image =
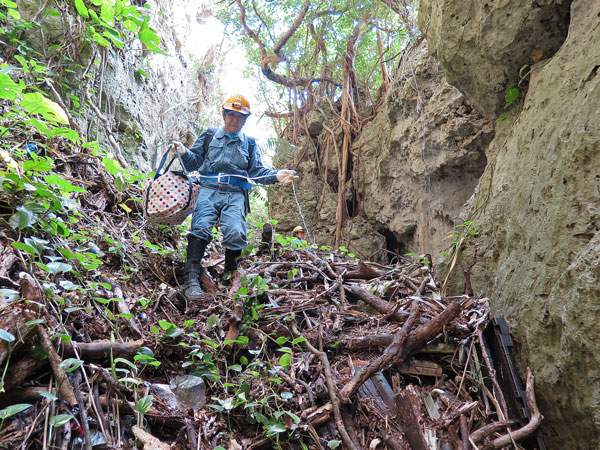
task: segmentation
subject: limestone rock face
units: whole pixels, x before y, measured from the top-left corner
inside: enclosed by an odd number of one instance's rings
[[[566,35],[570,0],[541,0],[534,2],[518,0],[494,0],[465,2],[454,0],[421,0],[419,11],[419,25],[429,44],[431,50],[438,58],[444,70],[449,83],[459,88],[486,117],[494,119],[502,113],[504,105],[504,93],[508,86],[520,80],[519,72],[525,64],[531,64],[551,56],[558,50]]]
[[[102,62],[99,68],[91,68],[96,71],[92,100],[100,109],[111,124],[111,131],[119,143],[126,160],[139,169],[147,170],[153,167],[157,154],[165,151],[169,142],[174,139],[190,141],[193,137],[188,135],[198,119],[213,84],[210,74],[215,65],[215,47],[202,31],[204,17],[209,13],[204,1],[168,0],[149,0],[150,25],[156,29],[161,40],[161,47],[168,55],[149,53],[136,39],[124,50],[108,50],[104,56],[97,56]],[[36,50],[44,54],[49,46],[58,44],[68,35],[83,33],[74,17],[67,15],[64,21],[59,17],[47,13],[50,9],[59,12],[53,2],[41,2],[30,0],[22,0],[18,2],[19,11],[26,20],[35,19],[45,31],[42,35],[36,27],[28,31],[28,39]],[[97,120],[93,112],[82,112],[82,117],[94,124],[90,129],[98,132],[98,137],[101,142],[105,134],[103,127],[96,128]],[[78,79],[68,80],[74,94],[82,98],[86,83]],[[81,64],[85,65],[90,56],[89,45],[81,49]],[[65,32],[65,23],[69,30]]]
[[[475,251],[477,256],[471,279],[475,290],[490,296],[493,311],[507,316],[512,332],[520,346],[519,361],[521,369],[530,366],[536,377],[536,392],[540,409],[545,418],[542,427],[547,448],[591,450],[600,447],[600,287],[600,71],[600,1],[574,0],[571,6],[569,32],[561,48],[550,60],[538,63],[534,68],[521,111],[515,110],[508,122],[499,127],[489,153],[493,156],[480,182],[478,194],[474,200],[472,212],[481,232],[475,244],[465,250],[467,265],[473,264]],[[478,61],[474,61],[471,71],[476,71]]]
[[[386,108],[374,122],[365,127],[357,146],[363,143],[366,149],[361,157],[365,165],[356,169],[364,172],[365,198],[364,206],[366,217],[380,229],[385,229],[391,241],[397,241],[397,251],[438,254],[447,247],[446,234],[460,224],[458,216],[462,207],[472,194],[486,164],[485,152],[494,135],[492,123],[473,110],[463,94],[446,82],[434,57],[428,56],[426,45],[421,46],[408,55],[405,62],[407,77],[399,77],[386,104]]]
[[[391,88],[375,119],[363,127],[360,139],[352,145],[360,151],[359,162],[354,164],[351,178],[347,182],[346,200],[348,205],[353,205],[343,231],[347,248],[361,258],[384,261],[394,254],[412,252],[437,255],[447,247],[446,234],[460,223],[458,216],[463,205],[472,194],[486,163],[485,152],[494,135],[492,124],[472,108],[463,94],[446,82],[435,58],[428,56],[426,46],[422,44],[405,56],[402,74]],[[310,230],[321,244],[331,244],[335,233],[337,194],[321,184],[318,177],[317,160],[322,168],[327,166],[329,183],[335,186],[337,177],[337,161],[332,151],[326,163],[311,139],[305,138],[301,161],[295,163],[302,177],[296,187],[297,197]],[[302,224],[291,187],[277,186],[270,197],[271,214],[278,220],[280,230],[289,232],[295,225]],[[329,133],[317,123],[328,118],[312,113],[307,119],[310,134]]]

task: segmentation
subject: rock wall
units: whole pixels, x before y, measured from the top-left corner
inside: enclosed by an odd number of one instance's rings
[[[350,215],[344,228],[346,247],[361,258],[385,260],[394,254],[412,252],[438,255],[447,245],[446,234],[460,223],[458,216],[461,208],[472,194],[486,163],[485,150],[494,136],[492,124],[472,109],[464,95],[446,82],[435,58],[429,56],[424,43],[406,54],[398,74],[374,120],[364,126],[360,137],[353,145],[360,153],[359,161],[354,164],[346,195]],[[296,162],[301,175],[297,195],[309,227],[320,243],[331,244],[335,231],[335,216],[337,193],[324,189],[317,176],[317,159],[322,167],[328,165],[328,179],[337,179],[337,159],[332,154],[326,164],[316,145],[324,132],[322,123],[328,118],[312,112],[306,119],[313,138],[305,140],[301,160]],[[272,215],[279,220],[279,229],[286,231],[301,223],[291,187],[276,187],[270,198]],[[360,196],[357,206],[355,200]]]
[[[419,27],[428,39],[430,50],[438,57],[449,83],[464,92],[477,109],[489,118],[496,118],[502,113],[505,102],[504,93],[508,86],[519,81],[521,75],[529,70],[523,66],[533,64],[554,54],[564,40],[567,30],[570,0],[540,0],[535,2],[511,0],[493,0],[465,2],[455,1],[421,0],[419,12]]]
[[[143,49],[140,41],[134,41],[125,49],[108,51],[105,58],[99,57],[103,62],[96,70],[93,99],[111,123],[111,131],[115,136],[126,159],[136,167],[147,170],[154,166],[157,153],[164,152],[168,142],[174,139],[185,139],[196,123],[210,93],[214,88],[214,80],[211,74],[217,64],[218,43],[208,36],[210,32],[202,30],[206,16],[211,15],[205,1],[168,0],[149,0],[151,19],[150,25],[156,29],[161,39],[161,47],[168,55],[155,54]],[[45,53],[48,46],[62,42],[65,37],[65,27],[62,18],[47,14],[48,10],[57,10],[53,2],[46,2],[44,10],[36,0],[22,0],[17,4],[22,15],[27,21],[35,17],[45,34],[35,27],[28,31],[27,38],[40,53]],[[91,128],[86,127],[92,140],[98,131],[98,138],[103,142],[106,136],[102,127],[96,128],[98,122],[92,111],[83,110],[81,121],[89,121]],[[78,20],[71,16],[66,21],[73,30],[79,30]],[[90,56],[90,49],[82,48],[83,61]],[[71,80],[72,86],[77,86],[80,80]]]
[[[559,11],[568,26],[568,35],[555,54],[547,54],[533,66],[528,90],[521,104],[511,110],[509,120],[497,126],[497,133],[488,153],[489,161],[470,211],[480,230],[480,236],[466,247],[462,256],[468,266],[473,264],[471,281],[475,290],[489,297],[495,313],[506,315],[520,349],[518,357],[520,368],[531,367],[535,375],[538,404],[545,418],[542,427],[547,449],[600,449],[600,334],[598,323],[600,316],[600,100],[600,20],[600,1],[573,0],[568,15],[563,13],[564,2],[537,2],[543,7]],[[436,11],[455,11],[463,6],[463,2],[423,0],[421,22],[429,24],[428,38],[435,42],[436,53],[450,65],[444,69],[453,72],[457,84],[469,91],[472,78],[467,72],[479,73],[481,61],[463,49],[461,59],[465,65],[458,72],[450,60],[456,49],[441,37],[448,34],[447,23],[434,18]],[[495,37],[510,29],[515,36],[531,34],[522,18],[535,4],[516,1],[490,2],[511,12],[513,23],[493,23],[472,43],[475,54],[484,55]],[[503,83],[502,74],[519,70],[518,54],[512,67],[504,67],[477,89],[493,89]],[[542,32],[531,36],[527,47],[518,49],[524,58],[544,41]],[[482,95],[471,94],[474,104],[485,111],[496,110],[486,105]],[[464,11],[456,20],[463,23],[468,20]],[[552,26],[546,32],[555,33],[562,26]]]

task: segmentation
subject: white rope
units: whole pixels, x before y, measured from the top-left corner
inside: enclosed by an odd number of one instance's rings
[[[294,181],[292,179],[292,186],[295,202],[298,208],[298,211],[303,223],[304,228],[306,231],[310,242],[314,244],[314,241],[312,237],[303,214],[301,206],[297,196],[295,185]],[[234,174],[224,174],[222,173],[218,175],[221,177],[235,177],[242,178],[246,180],[252,180],[252,181],[273,176],[274,175],[269,175],[254,177],[247,177],[242,175]],[[200,177],[213,177],[215,176],[210,176],[199,174]]]
[[[292,187],[295,201],[298,208],[298,211],[303,223],[305,229],[308,235],[310,241],[314,244],[314,241],[306,224],[306,222],[302,212],[302,208],[297,197],[294,181],[292,179]]]

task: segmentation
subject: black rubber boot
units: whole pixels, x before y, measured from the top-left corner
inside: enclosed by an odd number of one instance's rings
[[[199,279],[201,268],[201,262],[208,242],[200,239],[191,235],[188,237],[187,258],[185,269],[185,282],[183,286],[185,295],[188,299],[193,301],[197,300],[201,300],[205,298],[205,294],[202,290]]]
[[[242,250],[235,250],[225,249],[225,268],[224,266],[225,271],[223,277],[223,284],[227,286],[231,283],[231,278],[233,273],[237,268],[237,259],[241,256]]]

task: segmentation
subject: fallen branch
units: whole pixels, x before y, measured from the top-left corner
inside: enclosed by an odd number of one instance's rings
[[[532,434],[540,424],[543,418],[537,407],[534,390],[534,377],[529,367],[527,370],[526,395],[526,403],[531,415],[530,421],[522,427],[514,431],[493,440],[490,445],[485,446],[484,450],[500,449],[511,444],[513,440],[516,441],[520,440]]]
[[[41,344],[47,356],[53,371],[58,389],[58,391],[63,399],[72,406],[77,405],[77,400],[72,387],[69,382],[66,372],[60,365],[62,361],[60,357],[54,348],[51,342],[45,327],[41,324],[37,326],[38,336]]]
[[[303,341],[306,346],[313,354],[319,358],[323,366],[327,386],[329,393],[330,399],[334,414],[335,422],[339,432],[346,447],[352,450],[357,450],[356,446],[348,434],[345,427],[341,413],[335,386],[333,382],[330,365],[326,353],[317,349],[307,341]],[[295,325],[292,321],[292,330],[297,337],[302,336]]]
[[[396,405],[398,413],[397,419],[398,417],[403,434],[410,446],[411,450],[429,450],[429,447],[422,432],[413,403],[411,399],[411,395],[409,389],[404,389],[395,396]]]
[[[415,309],[403,326],[400,332],[396,334],[392,343],[384,352],[381,356],[373,361],[354,376],[352,380],[344,386],[340,392],[340,399],[343,403],[347,403],[359,387],[374,373],[382,369],[393,360],[396,364],[403,362],[420,348],[442,331],[443,327],[457,316],[461,310],[461,303],[455,302],[428,323],[417,328],[407,335],[416,317]]]
[[[418,310],[416,306],[399,332],[394,337],[393,341],[385,350],[383,354],[364,367],[340,390],[339,397],[342,403],[348,403],[351,397],[365,381],[371,377],[375,373],[381,370],[389,364],[395,357],[401,353],[408,334],[415,320]]]
[[[388,302],[379,298],[360,286],[352,284],[344,284],[344,288],[355,296],[383,314],[390,314],[390,316],[397,321],[403,322],[409,315],[408,311],[398,310],[394,310],[394,306]]]
[[[139,339],[135,341],[122,343],[123,342],[113,342],[111,346],[110,340],[95,341],[90,343],[72,342],[68,343],[64,342],[62,344],[63,350],[65,355],[70,357],[75,355],[74,346],[81,359],[87,362],[102,362],[110,360],[111,356],[115,358],[119,357],[129,359],[136,355],[138,349],[144,345],[144,340]]]

